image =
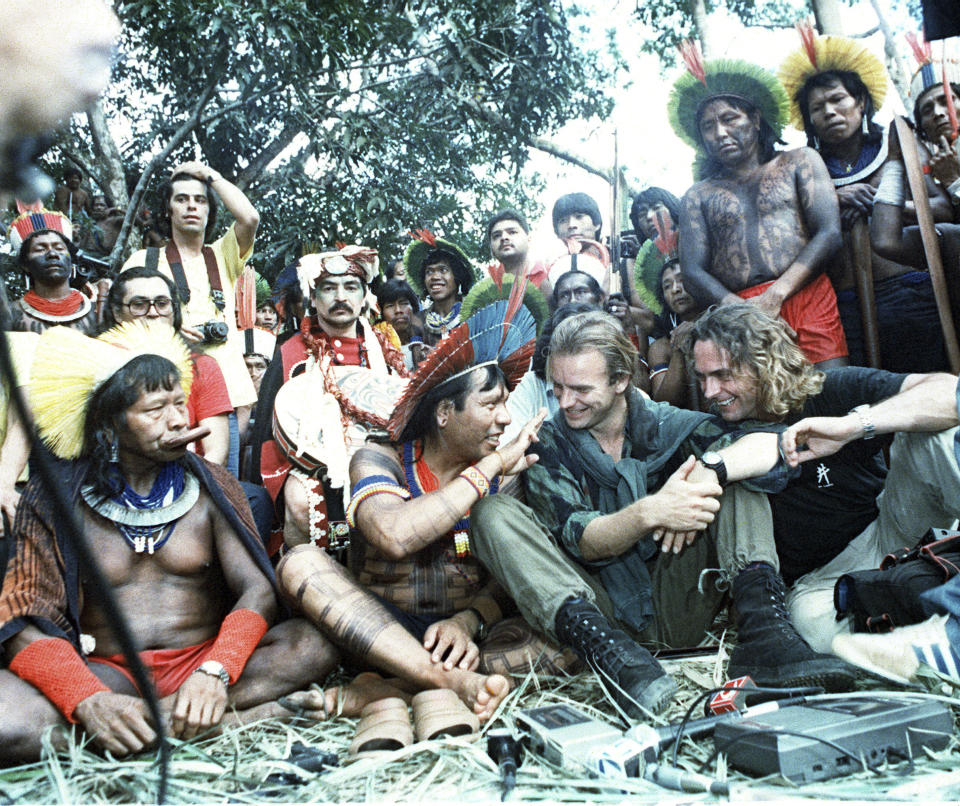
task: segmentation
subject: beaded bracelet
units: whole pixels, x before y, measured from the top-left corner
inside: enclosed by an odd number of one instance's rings
[[[352,528],[357,528],[355,520],[356,512],[360,504],[368,498],[378,494],[390,494],[406,500],[411,497],[409,491],[399,485],[389,478],[385,481],[374,481],[361,485],[355,485],[353,495],[349,503],[345,514],[348,525]]]
[[[467,481],[475,490],[480,498],[486,497],[490,490],[490,481],[475,465],[471,465],[462,471],[459,476]]]

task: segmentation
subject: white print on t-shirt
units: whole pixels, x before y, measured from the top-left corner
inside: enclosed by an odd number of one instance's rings
[[[833,486],[832,482],[830,482],[828,475],[830,469],[822,463],[820,463],[817,468],[817,478],[818,488],[828,488]]]

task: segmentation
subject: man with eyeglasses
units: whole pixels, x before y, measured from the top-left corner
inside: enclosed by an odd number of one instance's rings
[[[142,318],[150,320],[163,320],[179,332],[182,325],[182,314],[172,282],[157,270],[137,266],[122,273],[111,288],[104,314],[103,331],[108,330],[118,324]],[[229,446],[229,433],[228,416],[232,408],[223,375],[216,361],[204,353],[193,353],[191,357],[194,370],[194,377],[187,403],[190,428],[199,425],[210,428],[210,435],[197,442],[197,453],[215,464],[226,465]]]

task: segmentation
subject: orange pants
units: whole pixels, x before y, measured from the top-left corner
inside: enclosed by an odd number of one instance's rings
[[[827,276],[823,273],[782,303],[780,315],[797,334],[797,343],[808,359],[814,364],[829,359],[848,356],[848,351],[845,336],[839,314],[835,292]],[[758,296],[775,281],[770,281],[736,292],[743,300]]]
[[[216,639],[215,636],[196,646],[174,649],[149,650],[141,652],[139,656],[152,680],[159,697],[165,697],[176,692],[185,681],[200,665]],[[117,655],[100,657],[91,656],[87,659],[90,664],[97,663],[114,668],[126,676],[135,687],[139,690],[125,658],[121,653]]]

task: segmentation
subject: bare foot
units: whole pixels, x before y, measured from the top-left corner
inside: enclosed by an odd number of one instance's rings
[[[348,685],[330,688],[324,691],[326,714],[333,716],[359,717],[361,711],[366,704],[378,700],[397,696],[409,704],[411,695],[394,684],[394,681],[384,680],[379,674],[372,672],[365,672],[356,676]]]
[[[454,688],[466,705],[472,709],[482,723],[490,719],[493,715],[500,703],[510,691],[510,683],[506,677],[498,674],[485,676],[474,672],[465,672],[461,679],[462,683]]]

